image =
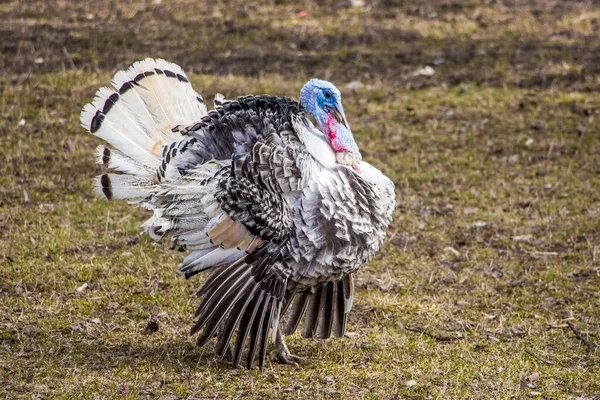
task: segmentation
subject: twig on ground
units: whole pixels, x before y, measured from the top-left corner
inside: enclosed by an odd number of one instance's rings
[[[525,349],[525,352],[537,360],[544,363],[548,365],[552,365],[553,363],[553,362],[543,359],[535,354],[530,350],[529,349]]]
[[[454,336],[456,337],[446,336],[441,336],[431,333],[427,331],[423,328],[417,328],[407,327],[406,325],[405,329],[412,332],[416,332],[429,337],[435,340],[445,342],[460,340],[464,339],[464,337]]]
[[[567,321],[567,324],[576,337],[581,343],[587,347],[588,351],[592,352],[599,346],[595,344],[595,343],[587,341],[573,324],[569,321]]]

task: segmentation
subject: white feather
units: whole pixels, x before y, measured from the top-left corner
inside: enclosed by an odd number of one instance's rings
[[[81,116],[81,124],[90,131],[92,121],[98,110],[102,112],[108,98],[126,85],[132,85],[129,89],[123,90],[106,114],[95,135],[105,140],[125,155],[142,164],[155,169],[160,165],[162,147],[168,143],[182,139],[181,134],[170,130],[177,125],[192,125],[208,112],[200,96],[194,91],[185,74],[179,66],[162,60],[147,59],[134,64],[126,71],[120,71],[115,74],[112,83],[115,89],[102,87],[96,94],[95,100],[84,107]],[[156,69],[173,72],[180,78],[156,73]],[[154,74],[142,77],[134,83],[130,83],[139,75],[146,72],[154,72]],[[179,80],[182,76],[186,80]]]
[[[245,252],[235,249],[222,249],[217,247],[213,249],[194,251],[185,258],[181,267],[190,272],[195,271],[200,271],[222,263],[228,263],[243,257],[245,256]]]
[[[122,172],[127,174],[140,175],[140,176],[149,175],[153,173],[152,169],[140,164],[131,158],[114,149],[107,149],[111,152],[108,161],[108,168],[118,172]],[[97,158],[97,163],[103,165],[105,152],[108,147],[101,145],[96,148]]]
[[[94,134],[103,139],[120,151],[137,161],[148,166],[157,167],[160,163],[159,158],[153,155],[150,150],[153,145],[152,141],[145,135],[141,134],[135,127],[131,125],[129,120],[120,113],[118,107],[113,106],[104,119],[100,127]],[[109,88],[101,88],[97,93],[94,102],[85,106],[81,114],[81,123],[85,128],[89,130],[97,110],[102,110],[107,98],[115,92]]]
[[[152,184],[150,178],[130,175],[108,174],[106,175],[110,181],[109,188],[113,199],[139,199],[148,196],[152,191],[151,186]],[[94,186],[96,192],[100,195],[106,195],[105,190],[107,190],[102,183],[101,180],[104,175],[96,177]]]

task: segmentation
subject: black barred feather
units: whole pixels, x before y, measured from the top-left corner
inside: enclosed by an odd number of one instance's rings
[[[202,297],[206,295],[212,288],[218,285],[219,286],[222,284],[223,280],[227,279],[231,277],[231,271],[239,267],[239,265],[244,262],[241,260],[239,261],[215,270],[206,280],[199,290],[194,294],[198,297]],[[198,316],[199,312],[199,309],[197,309],[195,316]]]

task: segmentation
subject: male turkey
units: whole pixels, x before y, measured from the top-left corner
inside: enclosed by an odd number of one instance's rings
[[[209,112],[201,96],[196,93],[180,67],[162,60],[146,59],[115,75],[112,88],[101,88],[92,103],[86,105],[81,114],[81,125],[112,147],[98,147],[98,163],[116,172],[100,175],[96,181],[97,192],[109,199],[126,199],[154,213],[142,226],[154,240],[169,236],[172,248],[178,247],[191,251],[179,268],[186,279],[209,268],[213,270],[197,293],[202,298],[191,333],[201,332],[197,340],[199,347],[217,336],[216,352],[219,357],[228,356],[234,366],[238,366],[247,347],[246,366],[251,368],[256,357],[261,370],[264,364],[270,331],[276,349],[274,354],[282,363],[295,364],[302,359],[290,354],[283,337],[294,332],[304,316],[302,336],[323,338],[343,336],[353,297],[352,273],[373,256],[383,241],[395,205],[394,184],[377,169],[362,160],[342,107],[340,92],[329,82],[312,79],[300,91],[300,104],[288,98],[268,96],[244,96],[230,102],[217,95],[214,110]],[[307,114],[316,119],[321,131],[314,127]],[[279,320],[287,312],[285,323]]]

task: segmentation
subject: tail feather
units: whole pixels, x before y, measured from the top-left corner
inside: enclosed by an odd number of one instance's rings
[[[182,124],[186,125],[196,122],[208,112],[201,96],[193,90],[183,70],[177,65],[161,59],[147,59],[133,64],[130,69],[117,74],[113,80],[113,84],[121,92],[126,92],[132,87],[133,91],[133,96],[127,98],[128,102],[142,106],[152,118],[153,122],[161,131],[163,122],[169,122],[169,129]],[[138,89],[145,89],[145,93]]]
[[[146,166],[141,164],[117,150],[113,149],[112,150],[105,146],[101,145],[96,148],[97,156],[97,163],[103,165],[107,168],[118,172],[135,175],[146,176],[153,173],[152,169]]]
[[[81,114],[81,125],[93,134],[105,140],[123,154],[141,164],[155,169],[160,166],[163,146],[182,138],[181,133],[171,131],[177,125],[192,125],[208,113],[201,96],[194,91],[185,74],[179,66],[160,59],[147,59],[134,64],[126,71],[120,71],[114,77],[112,83],[115,88],[101,88],[97,93],[94,101],[85,106]]]
[[[81,114],[81,124],[92,133],[96,136],[104,140],[123,153],[143,164],[156,168],[160,164],[160,159],[152,153],[151,149],[154,145],[151,139],[144,133],[140,131],[138,125],[131,121],[121,109],[123,107],[115,107],[111,105],[118,103],[118,95],[112,89],[106,88],[102,88],[97,92],[95,101],[85,106]]]
[[[151,180],[147,177],[142,177],[130,175],[110,174],[105,174],[100,176],[96,177],[95,184],[95,190],[99,195],[103,195],[108,199],[140,199],[146,197],[149,193],[148,187],[151,186]]]

